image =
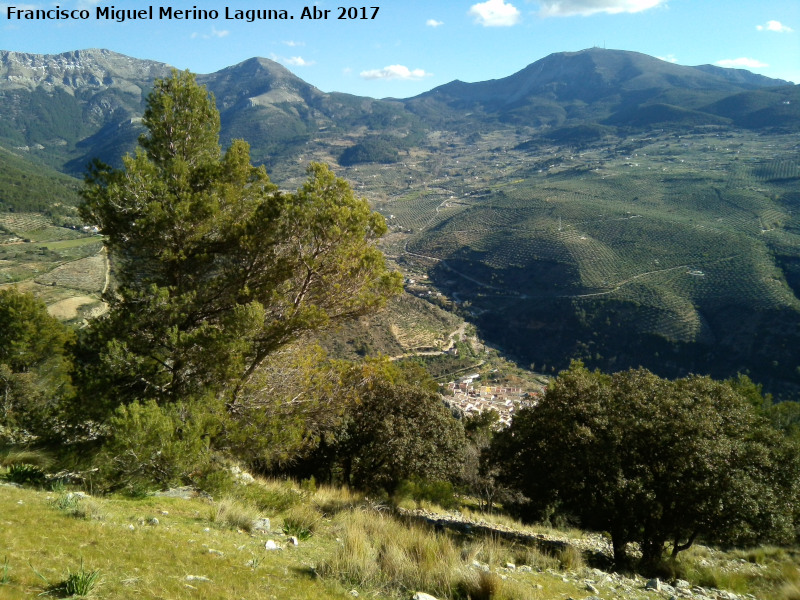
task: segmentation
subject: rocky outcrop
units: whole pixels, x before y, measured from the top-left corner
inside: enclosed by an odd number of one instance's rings
[[[171,69],[168,65],[154,61],[137,59],[103,49],[75,50],[55,55],[45,55],[6,51],[0,51],[0,90],[9,90],[20,89],[31,91],[40,88],[50,92],[58,88],[73,96],[77,91],[85,92],[89,90],[98,91],[115,88],[123,92],[140,96],[156,77],[166,76]]]

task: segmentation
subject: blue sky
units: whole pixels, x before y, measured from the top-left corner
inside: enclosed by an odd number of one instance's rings
[[[337,91],[374,97],[409,97],[456,79],[472,82],[504,77],[549,54],[598,46],[640,52],[684,65],[714,64],[739,68],[800,83],[800,2],[796,0],[487,0],[370,0],[363,5],[354,0],[321,0],[315,3],[292,0],[247,1],[243,0],[167,0],[152,2],[145,0],[63,0],[59,2],[1,0],[0,5],[0,50],[50,54],[86,48],[105,48],[139,58],[148,58],[199,73],[209,73],[256,56],[272,58],[324,92]],[[154,20],[118,22],[95,18],[97,6],[130,9],[162,8],[218,10],[218,19]],[[56,8],[89,10],[89,20],[27,20],[7,17],[10,7],[25,10],[49,10]],[[225,18],[226,7],[232,16],[236,10],[266,9],[285,10],[294,20],[265,20],[250,22]],[[378,6],[375,19],[338,20],[339,6]],[[331,11],[327,20],[300,19],[303,8]]]

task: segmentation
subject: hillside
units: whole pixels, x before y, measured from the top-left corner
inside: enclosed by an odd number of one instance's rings
[[[0,125],[0,146],[30,155],[72,174],[81,175],[90,160],[97,157],[111,164],[119,164],[120,156],[134,149],[138,135],[142,132],[139,122],[153,79],[167,76],[171,69],[167,64],[133,58],[105,50],[90,49],[54,55],[36,55],[0,50],[0,112],[6,117]],[[297,154],[310,140],[365,130],[402,135],[419,126],[416,118],[399,103],[337,93],[326,94],[305,82],[274,61],[263,58],[254,58],[214,73],[200,76],[199,80],[215,95],[222,120],[221,142],[228,144],[232,139],[245,138],[251,143],[254,159],[271,165]]]
[[[474,121],[476,113],[488,121],[540,126],[555,126],[577,122],[610,122],[620,126],[638,127],[675,120],[663,114],[650,122],[634,115],[630,120],[626,115],[653,106],[664,105],[675,106],[683,110],[697,110],[738,92],[768,87],[787,86],[788,82],[756,76],[745,72],[708,66],[695,68],[677,65],[634,52],[594,48],[583,51],[552,54],[505,78],[475,83],[455,81],[405,101],[410,110],[432,120],[462,122],[466,111]],[[703,111],[708,125],[720,122],[718,113]]]
[[[482,337],[524,365],[551,372],[579,357],[606,370],[642,365],[672,377],[696,371],[724,378],[744,371],[783,397],[797,397],[800,381],[794,349],[800,341],[800,252],[796,235],[798,164],[795,132],[800,121],[800,87],[740,70],[676,65],[638,53],[594,48],[550,55],[511,75],[485,82],[452,82],[411,99],[380,100],[319,91],[273,61],[257,57],[199,78],[215,96],[222,118],[222,142],[241,136],[251,144],[254,161],[267,163],[271,178],[286,190],[302,184],[308,161],[329,162],[386,217],[391,229],[381,246],[398,268],[422,285],[411,291],[476,323]],[[141,128],[138,121],[150,78],[167,73],[169,66],[94,49],[51,56],[0,53],[0,112],[12,116],[0,125],[0,147],[9,148],[7,181],[25,165],[47,163],[66,173],[80,174],[91,156],[114,162],[133,147]],[[401,348],[388,323],[367,334],[359,324],[332,343],[348,354],[377,350],[400,354]],[[17,209],[46,211],[48,192],[31,177]]]
[[[698,130],[687,134],[660,132],[644,138],[607,138],[578,150],[545,142],[531,142],[502,150],[503,171],[489,169],[500,160],[493,137],[473,148],[460,148],[456,159],[440,170],[438,179],[377,204],[405,240],[396,255],[428,272],[436,288],[458,303],[479,327],[483,337],[538,370],[562,369],[573,356],[607,370],[642,365],[672,377],[701,370],[723,378],[747,371],[774,391],[791,394],[797,389],[795,342],[800,320],[796,267],[800,247],[795,219],[800,166],[793,158],[793,136],[772,136],[768,147],[759,135]],[[432,163],[420,160],[413,169],[422,172]]]
[[[108,598],[235,598],[341,599],[359,596],[409,600],[415,592],[426,592],[439,599],[460,598],[470,589],[473,598],[488,597],[521,600],[586,596],[635,600],[671,598],[677,593],[690,600],[788,599],[798,577],[789,552],[768,548],[726,553],[700,546],[683,560],[683,578],[659,585],[660,591],[647,589],[648,579],[602,571],[603,554],[608,545],[602,536],[585,532],[526,527],[507,519],[446,513],[428,504],[426,510],[415,510],[413,501],[405,501],[409,508],[392,514],[348,490],[294,485],[290,482],[258,481],[236,487],[227,498],[213,499],[182,490],[140,498],[114,497],[98,498],[69,490],[41,491],[0,486],[0,507],[6,524],[0,531],[4,551],[0,568],[0,595],[10,600],[40,595],[63,597],[66,580],[97,571],[96,583],[89,597]],[[381,546],[384,554],[368,553]]]

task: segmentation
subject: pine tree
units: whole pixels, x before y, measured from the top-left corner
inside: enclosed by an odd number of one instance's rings
[[[112,405],[136,399],[167,403],[212,394],[230,399],[264,359],[272,352],[306,332],[369,312],[400,289],[400,275],[389,271],[374,241],[386,232],[385,221],[324,165],[311,164],[307,182],[295,193],[280,193],[262,168],[251,165],[248,144],[238,139],[223,153],[219,145],[219,115],[213,101],[191,73],[174,71],[171,77],[156,82],[142,121],[147,129],[134,156],[126,156],[119,171],[97,162],[89,171],[80,212],[87,223],[98,226],[106,238],[117,286],[108,293],[109,313],[95,324],[84,346],[82,381]]]

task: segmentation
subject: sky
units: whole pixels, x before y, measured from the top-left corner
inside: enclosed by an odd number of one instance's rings
[[[710,64],[743,69],[800,84],[800,0],[489,0],[370,0],[362,5],[356,0],[319,0],[315,3],[292,0],[247,1],[243,0],[119,0],[112,2],[105,0],[0,0],[0,49],[48,55],[88,48],[104,48],[134,57],[155,60],[198,73],[210,73],[257,56],[273,59],[324,92],[336,91],[377,98],[408,98],[457,79],[472,82],[505,77],[552,53],[602,47],[640,52],[682,65]],[[98,16],[97,11],[146,10],[153,6],[153,18],[120,21]],[[259,10],[283,11],[294,19],[247,19],[245,12]],[[28,19],[26,11],[52,11],[66,11],[67,19]],[[188,18],[159,19],[159,10],[189,10]],[[205,18],[196,11],[218,11],[217,19]],[[304,13],[321,18],[302,18]]]

